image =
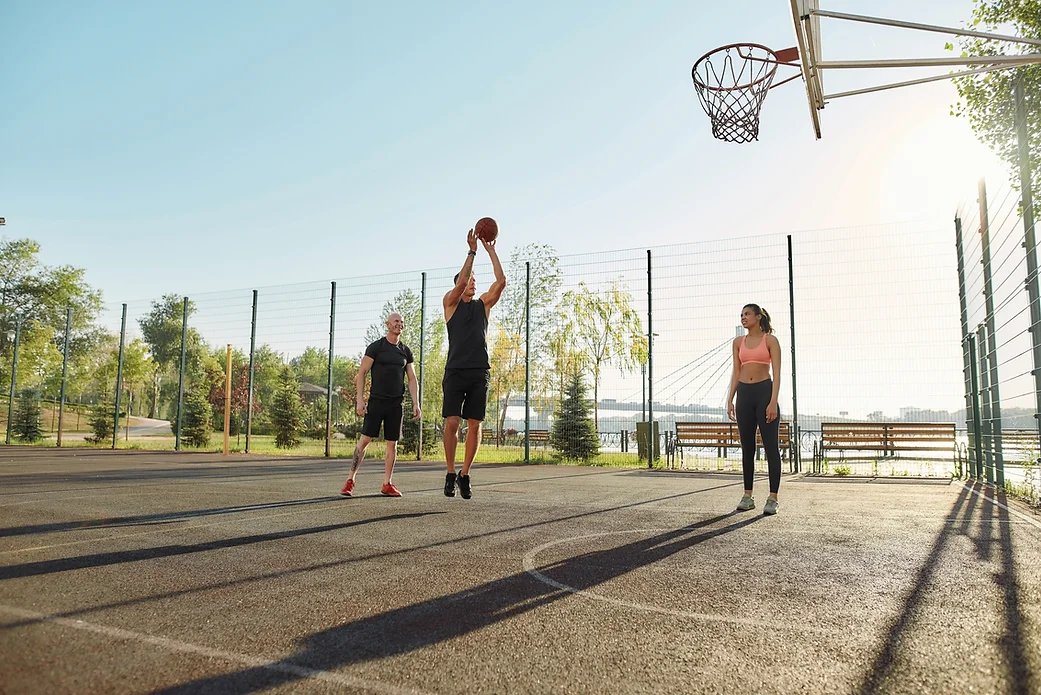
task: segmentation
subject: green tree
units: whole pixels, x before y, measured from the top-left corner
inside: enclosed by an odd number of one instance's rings
[[[85,270],[66,265],[54,267],[44,266],[39,261],[40,244],[30,239],[0,240],[0,352],[7,353],[9,346],[8,332],[13,331],[16,321],[21,320],[25,326],[32,324],[50,329],[48,335],[52,338],[60,334],[63,341],[66,312],[69,307],[73,308],[71,328],[74,336],[90,331],[101,308],[101,294],[87,285],[84,279]]]
[[[85,440],[91,443],[98,444],[110,441],[113,434],[114,406],[112,402],[101,401],[92,408],[89,423],[90,427],[94,434]]]
[[[132,394],[149,381],[153,372],[153,364],[148,355],[148,349],[144,342],[135,338],[124,346],[123,381],[123,405],[129,415],[132,404]],[[94,365],[95,393],[107,399],[113,399],[118,370],[118,336],[113,335],[98,348],[103,354],[103,358]]]
[[[10,342],[17,324],[21,324],[19,352],[19,386],[58,395],[67,309],[72,308],[72,319],[70,327],[70,355],[73,359],[82,358],[88,346],[84,340],[95,330],[93,324],[101,307],[101,295],[86,284],[83,270],[68,266],[49,267],[41,264],[38,258],[41,245],[29,239],[0,240],[0,355],[0,382],[9,383],[13,353]]]
[[[303,408],[299,393],[299,384],[290,367],[286,366],[281,369],[278,380],[278,386],[274,394],[270,411],[271,424],[275,434],[275,442],[277,447],[287,449],[296,447],[300,443],[299,434],[303,425]]]
[[[182,430],[182,438],[188,446],[199,447],[204,447],[209,444],[212,428],[211,422],[212,414],[212,408],[207,397],[208,385],[201,383],[193,383],[187,390],[184,403]]]
[[[492,315],[496,322],[496,336],[492,347],[491,364],[491,390],[496,399],[497,427],[501,443],[510,397],[523,390],[525,374],[525,338],[528,319],[525,311],[530,299],[530,321],[532,341],[532,361],[537,364],[549,354],[548,327],[553,321],[553,311],[562,282],[559,259],[554,248],[550,245],[532,243],[515,249],[511,254],[506,271],[508,284]],[[530,262],[530,290],[527,286],[527,266]]]
[[[551,445],[563,459],[572,460],[587,461],[599,455],[599,439],[594,421],[591,416],[589,402],[587,398],[587,388],[579,373],[575,372],[570,375],[565,395],[556,412],[550,436]]]
[[[364,338],[366,346],[386,335],[386,317],[393,313],[400,314],[404,323],[404,327],[400,339],[418,355],[421,319],[421,296],[409,288],[400,292],[391,300],[384,304],[377,321],[371,324],[367,330]]]
[[[16,437],[23,442],[33,443],[43,438],[43,433],[40,422],[41,416],[41,411],[38,393],[32,390],[25,390],[20,395],[14,415],[12,430]]]
[[[180,362],[182,325],[184,313],[183,298],[174,294],[166,294],[159,300],[153,302],[150,313],[139,320],[139,325],[153,361],[152,388],[149,417],[158,417],[161,404],[161,392],[164,378],[177,382]],[[189,327],[186,337],[185,345],[186,355],[189,360],[201,361],[200,353],[203,348],[202,338],[194,328]],[[189,301],[187,311],[189,319],[195,310],[194,304]]]
[[[632,296],[617,280],[605,292],[594,292],[584,283],[580,283],[578,289],[566,292],[561,301],[561,323],[568,325],[568,329],[584,359],[584,366],[590,370],[593,383],[594,423],[598,422],[598,389],[603,367],[610,363],[619,368],[623,373],[641,363],[645,352],[646,340],[639,315],[632,304]]]
[[[1016,173],[1012,178],[1018,188],[1018,142],[1015,124],[1016,107],[1014,99],[1013,82],[1017,75],[1021,78],[1027,107],[1027,127],[1030,153],[1033,164],[1031,187],[1036,207],[1041,209],[1041,64],[956,78],[955,83],[960,99],[951,110],[953,114],[967,118],[978,137],[992,148]],[[1041,40],[1041,0],[975,0],[971,22],[973,30],[1014,35],[1024,38]],[[1028,50],[1021,44],[969,37],[959,39],[963,55],[977,56],[1014,55]],[[948,43],[947,49],[953,50],[954,46]]]

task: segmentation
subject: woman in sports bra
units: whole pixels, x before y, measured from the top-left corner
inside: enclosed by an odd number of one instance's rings
[[[777,497],[781,474],[781,460],[778,442],[779,418],[778,400],[781,352],[779,342],[774,335],[769,314],[755,303],[743,306],[740,321],[747,334],[733,340],[733,370],[727,405],[728,417],[737,423],[741,441],[744,482],[744,495],[737,507],[740,511],[754,509],[753,488],[757,427],[760,433],[768,462],[769,485],[770,493],[764,508],[764,515],[776,514],[778,507]]]

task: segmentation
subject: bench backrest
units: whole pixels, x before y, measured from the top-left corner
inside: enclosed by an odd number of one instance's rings
[[[740,447],[740,435],[736,423],[728,422],[675,422],[675,429],[676,443],[681,446],[728,447]],[[790,445],[790,422],[782,420],[779,427],[779,446],[784,449]],[[761,436],[757,431],[757,442],[761,444]]]
[[[823,422],[821,426],[821,442],[824,449],[875,451],[928,451],[953,450],[955,445],[955,423],[841,422]]]

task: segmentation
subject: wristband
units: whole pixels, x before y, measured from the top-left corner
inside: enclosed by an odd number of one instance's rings
[[[467,255],[470,256],[476,256],[476,251],[474,250],[470,250]]]

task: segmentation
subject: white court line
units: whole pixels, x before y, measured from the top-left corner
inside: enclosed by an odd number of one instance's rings
[[[65,547],[98,542],[166,533],[217,526],[224,524],[240,523],[244,519],[226,519],[203,524],[188,525],[157,529],[127,534],[116,534],[88,539],[4,551],[0,551],[0,556],[11,555],[34,551]],[[258,516],[246,516],[250,520],[258,520],[274,518],[304,513],[320,513],[324,511],[341,511],[343,506],[324,509],[305,508],[283,513]]]
[[[654,529],[634,529],[597,533],[554,540],[541,545],[527,552],[523,559],[523,566],[525,571],[539,581],[561,590],[591,599],[634,610],[657,613],[702,621],[786,631],[810,632],[831,635],[835,632],[819,627],[812,627],[804,623],[787,623],[726,615],[672,609],[650,604],[640,603],[607,597],[593,592],[566,585],[547,576],[535,568],[535,559],[538,554],[554,546],[570,542],[621,534],[675,532],[676,528],[658,528]]]
[[[1040,530],[1041,530],[1041,524],[1037,520],[1010,507],[973,489],[970,483],[962,483],[966,489],[973,494],[1003,509]]]
[[[83,621],[58,617],[0,604],[0,611],[18,618],[56,624],[121,640],[130,640],[159,647],[168,651],[193,654],[240,664],[252,668],[260,668],[303,678],[319,680],[350,687],[370,690],[393,695],[424,695],[424,691],[390,685],[376,681],[371,681],[347,675],[301,666],[281,660],[253,656],[220,650],[176,640]]]

